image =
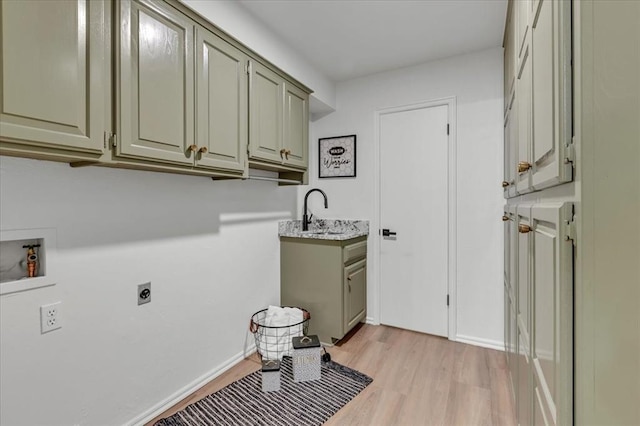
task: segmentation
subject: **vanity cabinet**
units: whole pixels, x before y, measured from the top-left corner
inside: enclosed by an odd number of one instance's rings
[[[275,170],[299,169],[305,171],[308,166],[308,93],[288,82],[277,73],[256,61],[250,61],[250,130],[249,153],[250,165]]]
[[[366,277],[366,255],[367,247],[366,236],[341,241],[307,238],[281,237],[281,305],[286,306],[297,306],[308,310],[311,315],[309,334],[317,334],[322,342],[329,344],[341,339],[355,326],[366,319],[367,282]]]
[[[1,56],[0,79],[2,83],[0,121],[0,154],[66,161],[97,158],[105,151],[104,134],[110,127],[110,70],[108,30],[110,4],[102,0],[69,2],[52,0],[47,2],[4,1],[0,2],[1,30]]]

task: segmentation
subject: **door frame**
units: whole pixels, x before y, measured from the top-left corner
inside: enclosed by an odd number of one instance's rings
[[[448,322],[447,327],[449,340],[455,341],[457,330],[457,211],[457,127],[456,123],[457,113],[456,107],[457,102],[454,96],[398,106],[379,108],[374,112],[374,170],[380,170],[381,163],[380,154],[380,120],[382,116],[387,114],[440,106],[448,106],[448,114],[449,131],[448,140],[448,206],[448,251],[447,255],[448,271],[448,279],[447,286],[449,297]],[[377,237],[373,239],[373,284],[371,293],[374,299],[372,303],[373,311],[367,322],[374,324],[380,324],[381,301],[380,268],[381,225],[380,221],[381,195],[380,173],[374,180],[374,217],[372,229],[372,233]]]

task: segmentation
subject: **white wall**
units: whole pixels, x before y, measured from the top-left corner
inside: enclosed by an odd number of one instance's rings
[[[274,33],[238,3],[226,0],[180,0],[186,5],[265,58],[313,90],[312,98],[310,104],[312,114],[320,114],[332,111],[335,107],[336,97],[335,84],[305,60]]]
[[[296,188],[255,181],[213,181],[207,178],[91,167],[72,170],[67,164],[4,157],[0,157],[0,229],[53,228],[57,230],[57,285],[0,297],[0,368],[1,374],[0,425],[115,425],[130,422],[191,383],[219,369],[243,351],[254,339],[246,333],[251,313],[279,300],[279,245],[276,220],[291,218],[296,206]],[[40,335],[39,306],[60,300],[62,329]],[[152,282],[152,302],[137,307],[136,285],[148,281]]]
[[[372,221],[369,249],[368,275],[369,279],[368,314],[371,321],[378,322],[377,302],[378,290],[373,264],[372,241],[376,234],[374,188],[377,172],[374,168],[374,114],[377,109],[410,104],[446,97],[455,96],[457,100],[457,333],[458,339],[499,348],[503,340],[502,225],[500,219],[504,202],[500,185],[502,178],[502,49],[494,49],[342,82],[337,85],[337,111],[311,124],[310,134],[310,186],[323,188],[329,197],[329,210],[323,210],[320,198],[312,197],[309,204],[318,217],[364,219]],[[353,179],[318,179],[318,137],[357,134],[357,177]],[[300,196],[309,188],[300,187]]]

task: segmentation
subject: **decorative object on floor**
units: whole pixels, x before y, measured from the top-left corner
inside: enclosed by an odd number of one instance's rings
[[[154,426],[197,426],[220,425],[289,425],[304,426],[321,425],[371,383],[371,378],[357,371],[334,362],[322,363],[322,380],[299,383],[294,383],[292,376],[292,365],[290,357],[285,357],[281,364],[281,390],[277,392],[265,393],[261,391],[260,379],[261,371],[254,372],[176,413],[172,416],[156,422]]]
[[[352,177],[356,177],[356,135],[348,135],[346,136],[323,138],[319,139],[319,178]]]
[[[276,360],[262,360],[262,391],[267,392],[280,391],[280,362]]]
[[[291,338],[306,335],[310,317],[310,313],[304,309],[288,307],[270,306],[268,308],[257,312],[251,317],[249,330],[254,334],[255,341],[258,354],[264,359],[281,360],[283,356],[291,356],[293,348]]]
[[[302,382],[316,380],[320,380],[321,376],[321,362],[320,358],[321,350],[319,338],[316,334],[311,336],[295,337],[292,340],[293,348],[293,354],[292,358],[294,382]]]

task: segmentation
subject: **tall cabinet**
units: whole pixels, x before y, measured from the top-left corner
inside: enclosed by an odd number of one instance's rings
[[[616,424],[640,424],[637,402],[640,398],[640,315],[637,306],[640,301],[640,194],[640,70],[640,2],[608,1],[518,0],[509,2],[504,39],[504,178],[502,184],[506,201],[504,216],[504,287],[505,351],[511,377],[517,417],[519,425]]]

